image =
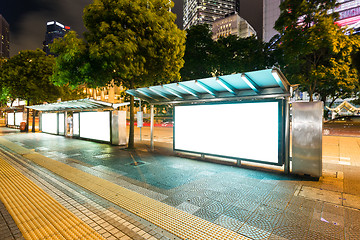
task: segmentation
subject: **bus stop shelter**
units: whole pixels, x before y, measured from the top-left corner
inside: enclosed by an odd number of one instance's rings
[[[170,104],[174,106],[174,114],[173,151],[184,152],[236,159],[239,165],[243,161],[249,161],[280,166],[284,166],[285,173],[290,171],[289,151],[290,147],[290,113],[289,102],[292,91],[292,87],[278,68],[262,70],[214,77],[128,90],[127,93],[148,102],[151,106],[151,134],[150,141],[151,149],[154,149],[153,127],[154,123],[154,105]],[[314,175],[322,175],[317,171]],[[303,145],[300,149],[308,147]]]
[[[117,110],[119,107],[128,105],[130,103],[121,103],[115,104],[96,100],[87,98],[78,100],[58,102],[56,103],[28,106],[27,108],[40,111],[40,130],[43,132],[58,135],[66,136],[69,131],[71,136],[85,139],[106,142],[116,145],[126,145],[126,111],[121,111]]]

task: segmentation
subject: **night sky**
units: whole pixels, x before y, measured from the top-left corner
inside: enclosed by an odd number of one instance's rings
[[[54,20],[71,27],[71,29],[81,34],[86,30],[82,20],[83,10],[85,6],[93,2],[93,0],[0,0],[0,12],[10,25],[10,43],[11,41],[10,50],[11,57],[22,50],[41,48],[45,37],[46,27],[46,22]],[[176,3],[172,11],[178,15],[176,23],[181,27],[182,21],[182,6],[183,0],[172,0]]]

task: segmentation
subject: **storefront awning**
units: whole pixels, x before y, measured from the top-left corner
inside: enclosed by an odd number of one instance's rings
[[[27,108],[45,112],[48,111],[76,111],[97,110],[112,110],[117,108],[121,106],[125,106],[131,104],[128,102],[115,104],[96,100],[87,98],[88,99],[82,99],[70,101],[66,101],[48,104],[35,105],[25,107]]]
[[[125,91],[129,94],[156,105],[163,104],[169,104],[187,102],[206,102],[211,101],[234,100],[246,98],[265,98],[290,95],[290,85],[279,69],[275,68],[243,73],[241,73],[207,78],[168,84],[148,87],[129,90]]]

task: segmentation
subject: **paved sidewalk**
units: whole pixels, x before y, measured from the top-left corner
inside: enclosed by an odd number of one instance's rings
[[[115,184],[171,206],[236,233],[255,239],[360,239],[360,167],[360,138],[340,137],[327,136],[323,138],[323,176],[319,181],[295,176],[287,176],[281,172],[281,168],[261,166],[256,164],[246,163],[240,168],[232,166],[200,161],[196,158],[185,158],[171,153],[170,145],[156,142],[156,153],[149,152],[147,145],[140,144],[136,151],[127,151],[118,147],[49,135],[36,133],[37,134],[19,134],[7,135],[3,138],[48,157],[92,175],[97,176]],[[144,163],[139,165],[130,165],[135,161]],[[59,182],[64,182],[61,178],[57,176]],[[172,238],[168,233],[164,232],[167,237]],[[35,169],[39,168],[28,162]],[[161,228],[157,228],[159,233]]]

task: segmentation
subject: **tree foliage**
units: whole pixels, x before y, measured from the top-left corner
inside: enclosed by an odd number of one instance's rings
[[[222,37],[215,41],[212,40],[212,33],[208,25],[202,24],[204,25],[195,25],[188,29],[187,32],[186,49],[184,58],[185,62],[184,66],[180,72],[183,80],[187,80],[203,78],[215,75],[216,76],[262,69],[273,66],[269,45],[254,37],[242,38],[232,35],[226,37]]]
[[[346,34],[345,29],[342,29],[334,23],[337,17],[336,13],[328,12],[336,7],[336,0],[284,0],[280,6],[281,12],[280,16],[275,25],[275,29],[279,31],[281,35],[280,43],[279,47],[284,54],[284,61],[286,64],[282,68],[291,83],[299,83],[303,89],[309,93],[311,102],[314,93],[319,93],[323,101],[328,97],[338,97],[345,96],[352,93],[357,83],[357,73],[352,64],[352,55],[357,49],[359,45],[359,40],[357,36],[353,36]]]
[[[102,87],[113,83],[129,89],[150,84],[166,83],[180,79],[179,70],[183,66],[183,62],[185,36],[184,32],[178,29],[174,22],[176,17],[170,10],[174,3],[167,0],[121,0],[96,0],[84,9],[84,23],[88,31],[84,34],[85,40],[79,39],[75,33],[71,33],[62,40],[55,41],[50,50],[59,55],[54,80],[59,83],[82,84],[92,87]],[[130,126],[129,147],[133,148],[134,134],[133,123],[134,119],[133,106],[133,97],[131,97],[130,114]]]
[[[215,44],[212,38],[212,33],[209,25],[202,24],[200,25],[195,25],[188,29],[186,35],[186,46],[184,58],[185,63],[183,67],[180,72],[181,74],[182,80],[189,80],[202,78],[207,77],[211,75],[216,64],[215,61],[216,60],[215,53]]]
[[[2,89],[6,92],[13,98],[20,98],[28,101],[28,104],[33,103],[40,103],[46,101],[53,101],[60,97],[60,93],[59,88],[54,85],[51,81],[50,78],[53,72],[53,68],[55,61],[53,56],[47,56],[42,50],[36,49],[38,50],[29,50],[21,51],[19,54],[12,57],[2,64],[0,72],[0,81]]]

